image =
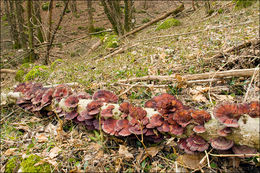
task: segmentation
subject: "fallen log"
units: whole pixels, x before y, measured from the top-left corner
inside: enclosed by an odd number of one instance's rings
[[[119,80],[118,82],[122,83],[131,82],[143,81],[150,80],[169,81],[177,81],[176,77],[181,77],[181,80],[188,82],[190,80],[212,79],[216,78],[233,77],[249,77],[253,75],[255,71],[258,72],[259,72],[259,68],[252,68],[250,69],[243,69],[224,71],[214,72],[210,72],[201,74],[197,74],[187,75],[182,76],[178,75],[160,76],[150,75],[152,76],[146,76],[128,79]]]
[[[68,86],[62,85],[46,88],[40,84],[24,83],[17,86],[14,92],[9,92],[6,96],[9,102],[14,102],[24,109],[36,114],[40,114],[48,116],[57,114],[60,117],[64,116],[68,120],[72,120],[77,123],[84,125],[88,129],[102,129],[106,134],[122,137],[140,135],[146,139],[155,142],[169,136],[174,136],[180,138],[180,147],[190,154],[196,151],[208,150],[209,142],[213,148],[218,149],[219,146],[218,141],[227,142],[229,147],[240,145],[245,145],[259,149],[259,127],[260,123],[259,118],[259,111],[260,109],[259,102],[254,102],[243,104],[225,103],[214,108],[214,116],[203,110],[197,110],[193,108],[189,108],[173,96],[168,94],[163,94],[155,97],[145,103],[145,108],[134,106],[133,104],[125,102],[118,104],[118,97],[111,92],[103,90],[98,91],[92,96],[86,93],[77,93],[72,91]],[[185,148],[183,142],[191,141],[203,143],[203,147],[199,149],[194,146],[193,148]],[[244,153],[248,155],[253,153]]]
[[[149,26],[157,22],[166,18],[172,14],[175,15],[179,13],[184,10],[184,4],[181,5],[177,8],[170,11],[155,19],[147,23],[142,26],[141,26],[138,28],[134,29],[134,30],[129,32],[122,36],[122,38],[124,38],[135,33],[140,31]]]

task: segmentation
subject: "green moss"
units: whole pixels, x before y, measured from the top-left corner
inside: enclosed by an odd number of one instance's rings
[[[53,168],[50,164],[46,163],[41,164],[37,166],[34,165],[41,161],[41,157],[40,157],[36,155],[30,155],[30,156],[22,161],[20,165],[21,166],[20,168],[22,172],[51,172],[51,171]]]
[[[105,48],[115,48],[119,46],[118,37],[117,35],[108,35],[110,36],[105,36],[104,39],[105,44]]]
[[[25,73],[24,70],[21,69],[16,72],[15,80],[16,80],[20,82],[22,82],[23,81],[23,77]]]
[[[31,69],[25,76],[24,79],[25,81],[32,80],[38,77],[47,78],[49,75],[48,67],[43,65],[39,66],[36,66]]]
[[[163,22],[158,25],[156,29],[156,31],[163,29],[167,29],[173,26],[178,26],[182,23],[178,20],[173,18],[168,18],[170,19],[167,19]]]
[[[20,158],[19,158],[15,156],[13,157],[12,158],[8,160],[7,165],[6,163],[5,173],[10,173],[18,171],[16,169],[19,167],[20,163]]]

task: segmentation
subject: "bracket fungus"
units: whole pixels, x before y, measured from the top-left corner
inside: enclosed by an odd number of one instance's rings
[[[232,148],[233,152],[242,154],[255,153],[256,149],[251,147],[259,148],[258,136],[256,134],[257,127],[251,127],[252,123],[259,126],[259,112],[260,108],[258,100],[250,103],[243,103],[239,104],[231,103],[224,103],[216,106],[213,112],[214,118],[205,110],[197,110],[183,105],[182,102],[172,95],[168,94],[163,94],[154,97],[145,103],[145,108],[136,106],[127,102],[117,104],[118,98],[114,93],[104,90],[100,90],[94,93],[93,97],[85,92],[81,92],[77,93],[67,86],[62,84],[55,87],[47,88],[38,83],[32,83],[28,82],[19,84],[14,90],[20,93],[16,103],[21,107],[38,115],[51,116],[55,113],[60,117],[64,116],[66,120],[71,120],[86,127],[88,130],[101,129],[107,134],[123,137],[139,135],[143,135],[144,139],[153,142],[158,142],[165,138],[172,136],[182,137],[178,143],[180,148],[187,153],[201,152],[208,149],[210,144],[212,148],[224,151]],[[245,118],[249,121],[241,122]],[[251,135],[248,140],[246,136]],[[226,135],[229,139],[225,138]]]

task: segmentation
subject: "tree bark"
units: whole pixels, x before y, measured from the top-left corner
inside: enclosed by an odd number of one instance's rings
[[[33,22],[36,27],[37,33],[37,37],[40,43],[44,42],[44,38],[42,25],[42,21],[40,11],[40,1],[34,1],[33,3],[34,7],[34,11]]]
[[[16,15],[18,23],[19,32],[19,36],[21,43],[21,47],[26,49],[27,47],[27,37],[24,31],[25,31],[24,26],[25,24],[24,17],[23,13],[24,15],[24,10],[22,4],[23,1],[21,0],[17,0],[15,4],[16,4]]]
[[[71,0],[70,5],[72,12],[74,15],[77,13],[77,4],[76,0]]]
[[[13,43],[13,48],[18,49],[21,47],[19,40],[19,34],[17,28],[16,17],[15,13],[14,4],[13,0],[6,0],[4,1],[5,5],[5,10],[7,17],[8,23],[10,27],[11,31],[11,36]]]
[[[105,13],[107,16],[107,17],[112,25],[113,28],[118,35],[121,36],[124,34],[124,29],[122,19],[122,15],[120,9],[120,1],[118,0],[111,1],[109,0],[101,0],[101,2],[104,8]]]
[[[125,31],[129,32],[133,27],[134,22],[132,21],[133,17],[134,1],[132,0],[124,0],[125,6],[125,14],[124,18],[125,16],[124,27]]]
[[[32,15],[32,0],[27,0],[27,16],[28,28],[28,32],[29,40],[28,38],[30,52],[29,53],[29,62],[33,62],[34,61],[36,57],[34,51],[34,46],[33,31]]]
[[[93,22],[94,24],[93,20],[92,5],[92,0],[87,0],[87,4],[88,18],[88,29],[89,33],[93,32],[94,30],[94,26]]]

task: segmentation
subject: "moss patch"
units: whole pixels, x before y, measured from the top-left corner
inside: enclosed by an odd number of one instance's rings
[[[13,157],[12,158],[8,160],[7,165],[6,163],[5,173],[8,173],[17,172],[17,168],[19,167],[20,163],[20,158],[19,158],[15,156]]]
[[[22,161],[20,167],[21,165],[20,170],[21,168],[22,172],[51,172],[52,168],[52,166],[50,164],[46,163],[41,164],[37,166],[34,165],[41,161],[41,157],[40,157],[36,155],[30,155],[30,156]]]
[[[173,26],[178,26],[182,23],[178,20],[173,18],[168,18],[170,19],[167,19],[163,22],[158,25],[156,29],[156,31],[163,29],[167,29]]]

